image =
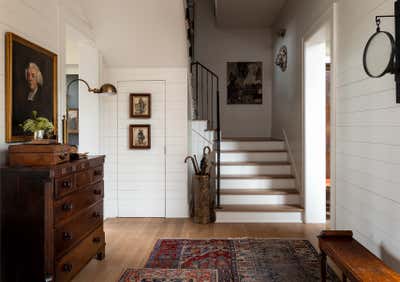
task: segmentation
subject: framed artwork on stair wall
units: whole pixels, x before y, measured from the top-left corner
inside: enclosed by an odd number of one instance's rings
[[[263,91],[262,93],[263,85],[263,69],[262,62],[227,62],[227,104],[263,104]]]

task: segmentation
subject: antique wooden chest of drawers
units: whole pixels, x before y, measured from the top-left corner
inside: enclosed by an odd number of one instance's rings
[[[105,255],[105,235],[103,229],[103,204],[104,190],[103,173],[104,155],[81,160],[68,162],[54,166],[38,167],[4,167],[0,169],[1,177],[0,195],[1,213],[1,282],[53,281],[60,282],[69,281],[94,257],[101,261]]]

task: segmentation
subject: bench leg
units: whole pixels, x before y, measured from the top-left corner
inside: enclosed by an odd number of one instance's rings
[[[321,282],[326,282],[327,280],[327,257],[325,253],[323,252],[322,251],[320,255],[321,267]]]

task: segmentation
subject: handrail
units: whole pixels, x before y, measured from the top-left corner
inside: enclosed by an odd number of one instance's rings
[[[193,119],[200,119],[207,120],[207,124],[209,129],[215,130],[217,135],[215,140],[216,146],[215,151],[216,149],[216,189],[217,195],[216,208],[220,208],[220,163],[221,157],[220,153],[221,143],[220,109],[220,107],[219,76],[212,71],[210,69],[199,62],[191,63],[192,78],[194,78],[194,82],[193,89],[195,89],[194,106],[194,114]],[[216,87],[214,88],[214,82]]]

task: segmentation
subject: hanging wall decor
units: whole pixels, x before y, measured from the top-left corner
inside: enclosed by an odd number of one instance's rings
[[[376,31],[369,39],[364,50],[363,61],[364,70],[369,77],[376,78],[380,78],[387,74],[393,74],[396,85],[396,103],[400,103],[400,25],[400,2],[395,1],[394,6],[395,15],[381,15],[375,17]],[[382,31],[380,25],[383,18],[393,18],[395,22],[395,31],[394,35],[387,31]]]
[[[263,77],[262,62],[227,62],[227,100],[228,104],[262,104],[263,93],[262,92],[262,81]]]
[[[279,51],[276,58],[275,63],[278,67],[279,66],[282,71],[285,72],[287,68],[287,57],[288,55],[287,48],[286,46],[282,46]]]
[[[147,124],[136,124],[134,125],[130,125],[129,128],[129,145],[131,149],[150,149],[151,147],[151,126]]]
[[[6,35],[6,44],[5,48],[6,54],[6,77],[5,81],[6,85],[5,93],[6,99],[6,140],[8,143],[13,142],[18,142],[31,140],[34,136],[27,136],[21,126],[27,119],[31,118],[33,112],[36,112],[38,116],[48,119],[53,125],[55,134],[57,131],[57,56],[56,54],[22,38],[13,33],[8,32]]]
[[[133,118],[150,118],[151,116],[151,95],[149,94],[130,94],[130,117]]]

